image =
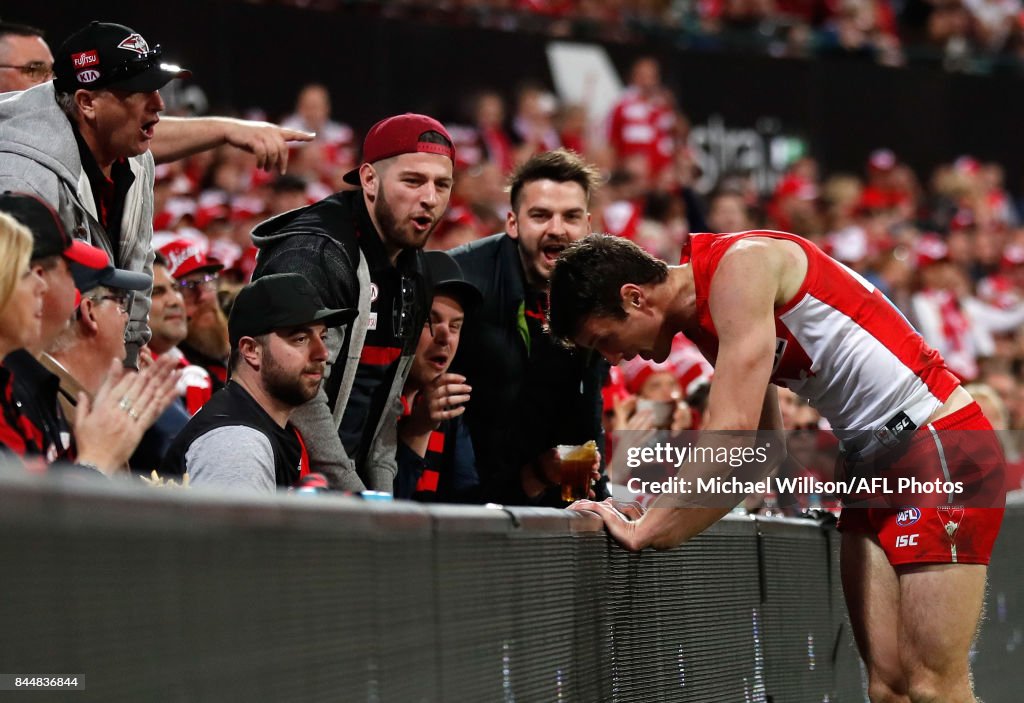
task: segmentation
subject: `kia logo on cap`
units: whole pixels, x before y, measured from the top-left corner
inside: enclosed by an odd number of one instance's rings
[[[77,72],[77,78],[80,83],[92,83],[99,79],[101,74],[98,70],[90,69]]]

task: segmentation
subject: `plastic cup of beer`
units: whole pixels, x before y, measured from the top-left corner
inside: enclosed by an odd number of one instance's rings
[[[589,441],[583,445],[560,445],[556,448],[560,459],[561,496],[563,501],[570,502],[588,498],[593,468],[597,455],[597,449],[595,441]]]

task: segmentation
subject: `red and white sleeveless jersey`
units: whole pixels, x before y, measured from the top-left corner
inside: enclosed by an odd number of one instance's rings
[[[928,346],[897,308],[863,277],[827,256],[814,244],[796,235],[773,231],[750,231],[730,234],[692,234],[690,260],[693,270],[699,331],[689,335],[713,364],[717,355],[718,339],[711,317],[708,299],[712,278],[721,259],[731,245],[750,236],[783,239],[798,243],[807,255],[808,269],[804,282],[792,299],[775,309],[776,345],[771,382],[788,388],[809,401],[836,430],[884,432],[891,420],[905,416],[919,428],[946,400],[960,382],[947,368],[939,354]]]

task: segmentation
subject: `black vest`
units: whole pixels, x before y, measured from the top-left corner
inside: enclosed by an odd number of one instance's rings
[[[269,438],[274,454],[276,484],[280,487],[292,487],[299,479],[302,447],[291,423],[282,429],[239,383],[229,382],[224,388],[216,392],[175,438],[163,460],[160,474],[165,477],[180,476],[186,472],[185,456],[191,444],[195,439],[216,428],[227,426],[243,426],[257,430]]]

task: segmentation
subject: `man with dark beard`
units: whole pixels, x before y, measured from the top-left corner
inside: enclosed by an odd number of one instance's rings
[[[291,487],[311,470],[301,434],[289,421],[293,411],[316,396],[323,378],[328,355],[326,343],[327,329],[346,324],[357,315],[354,309],[323,309],[314,288],[299,274],[269,275],[243,288],[237,295],[229,321],[231,348],[231,379],[190,421],[173,442],[163,462],[163,475],[189,474],[192,485],[272,492],[277,487]]]
[[[175,281],[176,289],[184,300],[187,325],[187,337],[177,346],[188,362],[208,371],[214,392],[225,386],[228,373],[227,361],[231,351],[229,340],[227,319],[219,304],[217,293],[220,272],[224,267],[216,258],[208,256],[205,247],[196,241],[185,239],[177,239],[166,244],[158,250],[168,261],[167,269]]]
[[[254,280],[271,273],[300,272],[330,308],[357,307],[360,315],[347,334],[331,329],[328,336],[330,362],[322,393],[295,413],[293,420],[306,439],[313,467],[327,476],[332,487],[348,490],[370,489],[391,492],[397,471],[397,421],[401,411],[400,397],[429,308],[430,284],[424,273],[421,249],[447,207],[453,183],[454,149],[450,136],[439,122],[424,115],[404,114],[385,119],[371,128],[364,141],[362,166],[345,174],[345,180],[361,189],[336,193],[313,205],[279,215],[257,226],[252,239],[260,250]]]

